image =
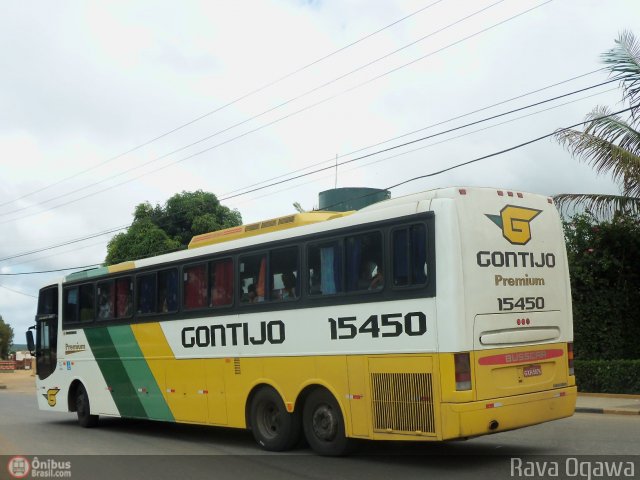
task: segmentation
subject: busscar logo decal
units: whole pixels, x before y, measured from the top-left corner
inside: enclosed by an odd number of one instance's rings
[[[500,211],[500,215],[485,214],[488,218],[502,230],[503,237],[512,244],[519,245],[526,245],[531,239],[531,229],[530,222],[540,214],[541,210],[511,205],[507,205]]]
[[[42,395],[47,399],[49,406],[54,407],[56,404],[56,396],[60,390],[59,388],[53,388],[48,390],[46,394]]]

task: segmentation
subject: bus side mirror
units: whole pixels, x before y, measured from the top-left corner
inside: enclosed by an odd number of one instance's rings
[[[26,333],[27,346],[29,351],[32,355],[35,355],[35,344],[32,329],[36,327],[30,327],[30,328]]]

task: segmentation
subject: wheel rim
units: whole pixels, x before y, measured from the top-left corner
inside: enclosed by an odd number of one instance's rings
[[[312,420],[313,431],[315,436],[319,439],[325,441],[332,441],[336,436],[338,428],[338,421],[334,410],[329,405],[323,404],[317,407],[313,413]]]
[[[263,402],[258,409],[258,428],[263,436],[271,439],[277,437],[281,429],[281,412],[273,402]]]

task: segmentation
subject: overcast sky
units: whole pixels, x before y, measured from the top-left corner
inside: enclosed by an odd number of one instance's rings
[[[616,84],[605,85],[524,111],[353,162],[332,170],[224,200],[257,184],[311,166],[317,169],[375,151],[607,81],[607,72],[590,73],[602,67],[600,55],[612,47],[620,31],[627,29],[640,35],[640,2],[636,0],[432,0],[382,1],[360,0],[182,1],[6,2],[0,20],[1,62],[0,99],[0,259],[40,249],[129,225],[134,207],[141,202],[162,203],[178,191],[210,190],[250,222],[291,213],[296,200],[308,209],[318,205],[318,192],[335,187],[367,186],[381,188],[501,150],[579,122],[597,104],[623,109]],[[491,159],[392,189],[393,196],[453,185],[495,186],[550,195],[567,192],[617,192],[616,186],[577,162],[553,140],[548,139]],[[112,233],[62,247],[0,261],[1,274],[50,270],[100,263]],[[33,323],[38,289],[60,277],[61,273],[0,277],[0,314],[16,331],[15,343],[24,343],[24,331]],[[424,128],[581,75],[578,79],[430,128]]]

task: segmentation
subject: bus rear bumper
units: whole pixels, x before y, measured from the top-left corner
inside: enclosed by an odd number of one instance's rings
[[[441,405],[441,440],[478,436],[510,430],[568,417],[574,414],[577,395],[577,387],[571,386],[563,388],[546,391],[465,403],[446,403]]]

